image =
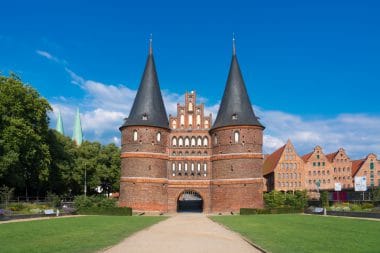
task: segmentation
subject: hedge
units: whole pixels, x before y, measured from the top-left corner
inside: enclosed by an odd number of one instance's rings
[[[240,215],[247,215],[266,214],[277,214],[296,213],[301,213],[305,212],[301,209],[287,208],[281,208],[263,209],[245,208],[241,208],[240,211]]]
[[[77,212],[78,214],[89,215],[106,215],[125,216],[131,216],[132,214],[132,208],[128,207],[90,207],[88,208],[80,208]]]

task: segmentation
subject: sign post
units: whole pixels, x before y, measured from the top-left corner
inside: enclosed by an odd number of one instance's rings
[[[367,191],[366,177],[364,176],[360,177],[356,177],[354,178],[355,186],[355,191],[359,191],[362,192],[363,196],[363,202],[364,200],[364,192]]]
[[[342,189],[341,183],[337,182],[335,184],[335,190],[337,194],[337,200],[339,203],[340,199],[340,195],[339,197],[340,193],[340,192]]]

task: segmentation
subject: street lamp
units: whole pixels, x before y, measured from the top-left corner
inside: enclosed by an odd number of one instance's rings
[[[87,192],[87,176],[86,165],[85,163],[85,167],[84,180],[84,194],[86,198]]]

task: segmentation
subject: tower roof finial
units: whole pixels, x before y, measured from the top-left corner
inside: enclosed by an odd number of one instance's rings
[[[153,53],[152,44],[153,36],[151,32],[149,40],[149,54],[152,54]]]
[[[233,55],[236,55],[236,50],[235,37],[235,33],[233,33],[232,44],[232,51]]]

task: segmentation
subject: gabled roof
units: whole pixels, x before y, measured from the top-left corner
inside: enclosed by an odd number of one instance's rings
[[[326,157],[328,161],[332,163],[334,159],[339,152],[339,150],[333,153],[327,154]]]
[[[306,162],[307,162],[314,152],[309,152],[311,153],[306,154],[301,157],[305,163]]]
[[[352,161],[352,169],[351,171],[352,173],[353,178],[360,169],[364,163],[366,159],[359,159],[361,160],[356,160]]]
[[[285,145],[275,151],[270,155],[268,156],[264,162],[263,169],[263,175],[266,175],[273,172],[279,161],[285,149],[286,145],[285,143]]]
[[[169,129],[169,124],[164,104],[161,93],[152,51],[152,49],[150,46],[150,51],[147,59],[145,68],[139,88],[132,107],[128,118],[126,118],[122,128],[126,126],[151,126],[165,128]]]
[[[233,53],[229,73],[220,107],[215,121],[213,125],[212,129],[228,126],[234,126],[247,125],[258,126],[264,128],[264,127],[258,120],[254,113],[246,88],[239,65],[235,51],[235,47],[233,47]]]

